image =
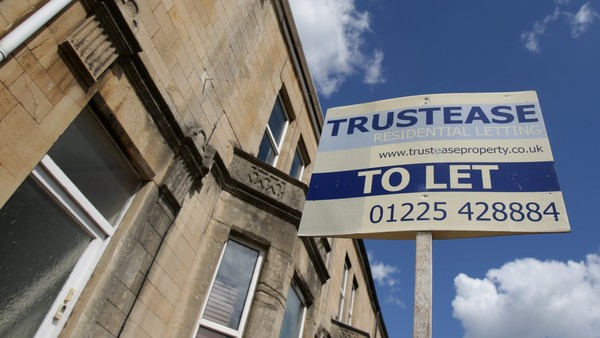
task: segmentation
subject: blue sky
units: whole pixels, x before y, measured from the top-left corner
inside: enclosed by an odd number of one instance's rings
[[[569,234],[528,235],[440,241],[433,242],[433,337],[499,338],[504,337],[597,337],[600,330],[600,223],[596,214],[600,208],[599,157],[600,113],[600,0],[445,0],[290,0],[324,113],[332,107],[411,95],[460,92],[484,92],[537,90],[572,230]],[[380,302],[390,337],[412,337],[414,268],[415,241],[380,241],[366,240]]]

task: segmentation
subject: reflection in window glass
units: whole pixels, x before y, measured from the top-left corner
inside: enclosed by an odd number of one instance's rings
[[[259,150],[258,157],[261,160],[267,163],[272,164],[274,161],[276,156],[276,152],[274,147],[269,138],[266,132],[265,133],[262,139]]]
[[[291,168],[290,173],[291,176],[297,179],[301,179],[305,166],[305,162],[298,148],[296,151],[293,159]]]
[[[298,338],[301,333],[305,308],[304,304],[303,304],[298,292],[294,286],[291,286],[288,294],[282,327],[280,333],[280,338]]]
[[[287,121],[287,116],[284,110],[283,106],[280,101],[280,98],[278,98],[275,103],[268,123],[269,127],[274,139],[276,144],[280,144],[284,131]]]
[[[203,319],[222,325],[235,330],[239,329],[242,315],[259,255],[259,251],[253,249],[232,240],[227,243],[225,251],[214,282],[212,286],[204,312]]]
[[[76,264],[91,240],[90,236],[77,224],[66,213],[32,178],[27,178],[0,211],[0,337],[32,337],[38,329]]]
[[[289,119],[284,107],[283,106],[280,98],[278,97],[275,103],[269,119],[268,124],[260,144],[259,152],[257,157],[263,161],[271,165],[275,165],[277,157],[280,153],[285,133],[288,125]]]
[[[85,108],[59,139],[48,153],[53,160],[86,197],[110,223],[114,225],[123,207],[127,201],[135,192],[139,184],[139,180],[131,167],[96,119],[90,109]]]

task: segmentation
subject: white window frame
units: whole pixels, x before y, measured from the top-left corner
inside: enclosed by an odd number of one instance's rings
[[[245,327],[258,282],[264,256],[264,250],[258,247],[237,238],[228,238],[221,252],[218,263],[212,277],[210,287],[206,295],[198,323],[192,337],[196,337],[198,330],[202,327],[233,338],[239,338],[243,337]],[[204,313],[211,293],[217,277],[218,272],[222,262],[226,250],[230,241],[234,241],[259,252],[254,268],[253,274],[245,302],[240,321],[239,328],[236,330],[230,328],[203,318]]]
[[[338,319],[341,323],[343,321],[343,317],[345,301],[346,288],[347,284],[348,276],[350,268],[350,265],[347,259],[344,262],[344,268],[342,282],[340,289],[340,297],[338,313]]]
[[[278,95],[274,104],[279,103],[281,107],[286,121],[282,129],[282,133],[279,145],[276,141],[274,135],[268,122],[265,130],[265,135],[266,133],[268,139],[272,146],[275,153],[275,156],[272,163],[268,163],[273,166],[276,166],[281,153],[288,127],[290,123],[290,114],[288,113],[284,103],[280,95]]]
[[[358,284],[355,278],[353,280],[351,292],[350,301],[348,312],[348,325],[352,325],[353,313],[353,309],[355,301],[355,298],[356,292],[358,288]]]
[[[110,224],[49,156],[45,155],[39,164],[32,171],[31,176],[59,205],[90,236],[91,240],[84,252],[80,257],[74,268],[37,331],[35,338],[48,337],[57,337],[66,323],[76,303],[114,233],[116,228]],[[132,195],[123,207],[121,214],[115,225],[119,223],[135,195]],[[65,307],[60,320],[54,320],[54,316],[63,306]],[[65,302],[66,298],[70,298],[69,302]]]

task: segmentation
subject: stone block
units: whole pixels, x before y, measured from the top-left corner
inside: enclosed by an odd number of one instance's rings
[[[181,40],[185,41],[189,39],[189,35],[185,27],[187,26],[184,17],[188,17],[187,16],[185,11],[181,11],[177,8],[176,3],[180,1],[175,1],[174,6],[167,10],[168,15],[171,21],[173,27],[177,32],[178,39],[176,40]],[[187,19],[188,24],[190,19]]]
[[[0,121],[19,103],[13,94],[12,94],[4,84],[0,83]]]
[[[36,83],[29,75],[25,73],[12,83],[9,88],[11,92],[17,99],[33,119],[40,123],[48,113],[52,107],[52,104],[40,89]]]
[[[61,337],[84,338],[115,338],[116,336],[102,326],[96,321],[84,315],[85,319],[78,326],[71,331],[67,329],[61,333]],[[70,324],[67,322],[67,326]]]
[[[21,53],[17,60],[26,71],[36,84],[38,88],[42,91],[47,99],[54,105],[58,103],[62,97],[63,94],[46,71],[39,62],[37,58],[28,50],[26,50],[22,53]]]
[[[146,5],[142,3],[139,7],[140,13],[139,11],[140,23],[140,31],[137,32],[138,38],[141,41],[146,39],[140,39],[139,35],[141,30],[145,30],[150,38],[152,36],[161,28],[153,12],[153,8],[150,4]],[[147,43],[142,43],[143,49],[146,50],[150,47]]]
[[[35,35],[27,44],[28,48],[44,69],[49,69],[49,67],[59,59],[57,44],[59,43],[55,40],[53,35],[47,30],[44,29],[39,31],[39,34]]]
[[[122,248],[122,256],[119,260],[123,263],[119,264],[119,268],[115,273],[115,274],[125,286],[133,290],[132,286],[133,286],[139,273],[145,274],[149,267],[152,261],[152,258],[141,245],[137,241],[126,248]]]
[[[70,70],[64,63],[61,59],[56,59],[54,63],[53,63],[47,67],[47,71],[48,75],[56,85],[61,92],[67,92],[70,88],[76,84],[74,75]]]
[[[157,205],[151,209],[148,215],[148,221],[153,227],[159,235],[159,236],[164,237],[167,231],[171,225],[173,221],[173,215],[168,212],[158,201]]]
[[[148,307],[142,302],[136,302],[132,310],[125,326],[127,331],[131,331],[132,327],[126,328],[132,324],[134,324],[140,329],[138,330],[144,331],[144,325],[143,327],[144,320],[146,316],[146,313],[150,311]]]
[[[175,305],[181,292],[179,287],[171,278],[164,269],[160,266],[155,264],[150,271],[148,275],[148,279],[165,297],[171,305]]]
[[[255,295],[252,312],[250,315],[245,332],[248,337],[276,337],[283,320],[284,306],[284,302],[282,303],[281,299],[277,299],[266,293],[258,291]]]
[[[121,335],[121,337],[126,338],[151,338],[148,334],[141,329],[137,324],[130,320],[128,320],[125,325],[124,329]]]
[[[278,248],[272,247],[269,249],[266,261],[264,265],[260,283],[268,287],[264,288],[264,292],[268,293],[273,297],[284,303],[287,296],[286,292],[290,284],[294,269],[292,258],[294,251],[294,245],[282,249],[287,251],[282,251]]]
[[[174,310],[174,306],[170,304],[167,300],[151,283],[147,283],[142,290],[139,300],[144,303],[148,307],[149,311],[151,311],[164,322],[168,323],[170,320]]]
[[[3,144],[0,148],[0,158],[4,167],[15,177],[23,177],[31,171],[42,155],[35,151],[29,149],[28,144],[32,144],[32,138],[35,140],[35,135],[34,131],[38,124],[28,115],[23,106],[19,104],[12,109],[2,120],[0,124],[0,144]]]
[[[98,316],[95,318],[96,322],[109,332],[114,336],[118,336],[120,330],[126,319],[126,315],[121,312],[117,307],[110,302],[104,302]]]
[[[151,311],[147,311],[143,319],[142,323],[140,323],[144,331],[148,333],[150,337],[159,338],[164,338],[163,333],[166,330],[167,326],[155,313]]]
[[[156,256],[156,262],[169,277],[174,283],[180,287],[183,287],[185,281],[177,281],[177,277],[180,275],[180,271],[184,271],[187,270],[183,265],[179,259],[174,253],[172,247],[168,245],[164,245],[161,249],[160,253]],[[172,243],[173,246],[176,246],[180,243]],[[168,238],[172,238],[171,234],[173,230],[169,234]]]
[[[7,87],[11,85],[16,79],[20,77],[24,70],[14,57],[10,57],[0,65],[0,81]]]
[[[33,10],[34,6],[28,1],[0,1],[0,12],[2,16],[10,25],[0,31],[0,35],[4,35],[4,33],[9,31],[12,26],[17,24],[22,18],[27,16],[27,14]]]
[[[170,235],[167,239],[167,244],[172,248],[173,252],[186,269],[190,269],[191,268],[196,254],[196,250],[192,247],[184,235],[180,232],[178,228],[173,227],[171,231]]]
[[[167,69],[172,69],[177,62],[177,60],[171,48],[171,37],[168,38],[165,34],[162,29],[156,32],[152,37],[152,40],[156,46],[156,50],[160,56],[163,62]],[[167,71],[167,77],[161,79],[164,83],[168,83],[169,74]]]
[[[144,226],[140,230],[140,232],[137,239],[140,244],[146,251],[150,256],[154,256],[158,250],[162,242],[162,238],[156,231],[149,222],[146,222]]]
[[[66,8],[58,18],[49,22],[48,27],[49,32],[53,35],[55,41],[63,41],[79,24],[85,20],[87,16],[87,12],[82,2],[78,1],[75,1],[71,3],[71,5],[66,7]]]
[[[166,88],[168,95],[171,100],[170,100],[175,107],[174,112],[181,116],[181,114],[187,110],[187,104],[184,98],[182,93],[177,85],[174,81],[170,81]],[[175,71],[178,68],[176,64],[171,71]],[[189,89],[189,84],[187,84],[187,88]],[[181,73],[182,77],[184,75]],[[184,80],[187,82],[187,79]]]
[[[132,307],[136,299],[137,289],[133,290],[126,286],[117,278],[113,277],[108,277],[111,279],[106,283],[109,285],[108,289],[107,298],[120,312],[124,314],[128,314]]]
[[[188,90],[189,86],[187,79],[191,73],[194,69],[194,65],[193,65],[187,52],[186,48],[180,39],[176,39],[178,40],[173,41],[172,48],[178,61],[179,66],[182,74],[171,74],[175,77],[177,75],[181,77],[180,79],[175,79],[182,92],[186,92]],[[189,41],[189,36],[187,39],[182,41]]]

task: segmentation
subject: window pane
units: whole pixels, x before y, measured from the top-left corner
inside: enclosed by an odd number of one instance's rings
[[[196,336],[196,338],[230,338],[230,337],[207,329],[203,327],[200,327]]]
[[[0,211],[0,337],[32,337],[49,311],[52,304],[60,292],[78,260],[87,247],[92,238],[79,227],[32,178],[28,178],[4,206]]]
[[[290,172],[290,175],[295,178],[300,179],[301,174],[304,167],[304,162],[301,155],[300,151],[297,149],[294,156]]]
[[[277,145],[280,145],[287,119],[283,106],[282,106],[279,97],[275,103],[268,123],[269,127]]]
[[[276,153],[271,142],[270,141],[266,131],[265,132],[262,139],[259,150],[258,157],[261,160],[269,164],[273,164],[276,156]]]
[[[237,242],[230,240],[227,245],[213,285],[211,290],[203,316],[204,319],[226,326],[235,330],[239,328],[241,318],[256,264],[259,254],[257,250],[252,249]]]
[[[280,333],[280,338],[298,338],[299,336],[302,325],[302,319],[304,311],[304,306],[296,291],[292,285],[288,294],[284,316],[283,324]]]
[[[135,192],[138,186],[139,180],[132,169],[88,108],[85,108],[58,140],[49,152],[50,156],[86,197],[110,223],[114,225],[123,207],[127,201]]]

